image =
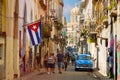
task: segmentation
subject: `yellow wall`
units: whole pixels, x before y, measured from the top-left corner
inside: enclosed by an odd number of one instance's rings
[[[2,9],[2,31],[5,32],[6,32],[6,26],[5,28],[6,22],[6,8],[7,0],[3,0],[2,4],[3,2]]]

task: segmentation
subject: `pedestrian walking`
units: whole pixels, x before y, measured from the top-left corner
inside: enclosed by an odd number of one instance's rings
[[[53,62],[52,73],[55,73],[55,69],[56,57],[55,58],[54,53],[52,53]]]
[[[66,72],[67,68],[67,64],[68,66],[67,60],[67,56],[64,56],[64,69]]]
[[[64,56],[62,52],[60,51],[58,51],[57,56],[58,69],[60,74],[62,73],[62,69]]]
[[[70,60],[70,56],[68,50],[65,55],[67,58],[67,64],[69,65]]]
[[[74,54],[71,58],[72,66],[74,66],[75,62],[75,58]]]
[[[48,74],[51,74],[52,72],[53,66],[54,68],[54,63],[53,54],[51,52],[49,57],[48,58],[48,62],[47,60],[48,66]]]
[[[110,52],[107,60],[109,65],[109,74],[110,78],[113,78],[113,58],[112,54],[113,56],[112,52]]]
[[[36,55],[37,67],[37,68],[40,72],[40,65],[41,67],[40,58],[41,60],[39,53]]]
[[[45,54],[44,59],[44,63],[45,71],[48,72],[48,54]]]

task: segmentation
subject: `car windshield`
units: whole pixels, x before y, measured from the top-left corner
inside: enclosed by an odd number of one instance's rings
[[[91,56],[81,55],[77,57],[79,58],[77,59],[82,60],[90,60],[91,58]]]

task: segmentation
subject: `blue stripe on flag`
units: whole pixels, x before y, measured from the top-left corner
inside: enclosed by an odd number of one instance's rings
[[[31,40],[33,45],[35,45],[35,43],[32,32],[28,27],[28,30],[30,37]]]
[[[36,34],[36,36],[38,44],[40,43],[40,37],[38,33],[39,32],[34,33]]]

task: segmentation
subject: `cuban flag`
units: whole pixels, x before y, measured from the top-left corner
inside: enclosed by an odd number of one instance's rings
[[[41,28],[42,30],[42,26],[41,22],[37,22],[35,23],[34,23],[30,25],[28,25],[28,31],[30,38],[30,39],[32,43],[32,45],[39,45],[41,43],[42,39],[42,32]]]

